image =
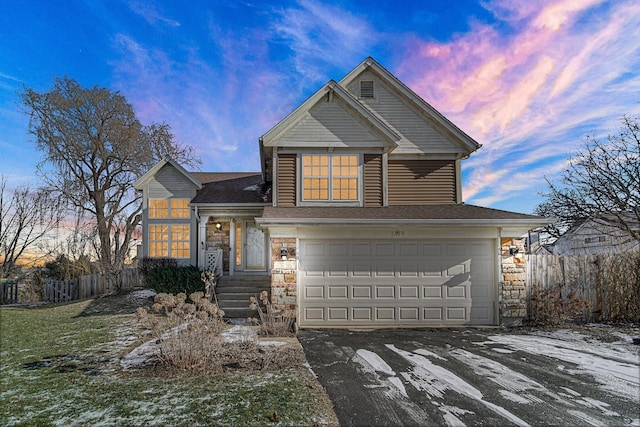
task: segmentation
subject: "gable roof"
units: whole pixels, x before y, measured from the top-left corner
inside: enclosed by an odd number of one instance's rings
[[[141,191],[145,184],[155,176],[164,166],[169,165],[173,167],[195,186],[198,190],[202,188],[202,183],[195,178],[192,174],[187,171],[179,164],[173,160],[168,158],[164,158],[157,163],[148,171],[134,182],[134,188]]]
[[[452,139],[463,147],[470,154],[482,146],[454,124],[418,95],[382,66],[373,58],[369,56],[338,82],[342,87],[346,87],[353,83],[361,74],[369,70],[386,82],[399,94],[407,101],[419,110],[424,117],[432,123],[438,129],[449,135]]]
[[[388,147],[394,148],[399,136],[364,105],[358,101],[355,97],[333,80],[331,80],[266,133],[259,138],[260,145],[266,147],[271,147],[276,146],[277,139],[287,131],[296,125],[303,117],[309,111],[326,97],[331,101],[335,97],[341,101],[346,105],[360,118],[379,134]]]

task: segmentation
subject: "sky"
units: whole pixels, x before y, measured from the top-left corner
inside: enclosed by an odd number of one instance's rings
[[[55,77],[70,76],[86,87],[101,86],[120,92],[132,104],[142,124],[168,122],[178,141],[195,147],[205,171],[260,171],[258,138],[330,80],[339,80],[369,55],[483,146],[463,162],[463,200],[468,203],[530,214],[543,199],[547,179],[556,182],[566,168],[569,156],[579,150],[586,134],[602,138],[617,131],[622,115],[640,116],[640,0],[466,0],[392,1],[346,0],[330,2],[311,0],[270,1],[212,0],[168,1],[117,0],[13,1],[1,0],[0,17],[0,173],[7,178],[9,187],[27,183],[37,184],[36,165],[41,158],[28,131],[29,124],[18,97],[25,88],[49,91]]]

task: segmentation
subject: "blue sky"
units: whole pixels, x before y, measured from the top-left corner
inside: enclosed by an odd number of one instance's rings
[[[24,86],[43,91],[50,88],[56,75],[74,77],[86,86],[101,85],[125,94],[143,123],[164,122],[170,124],[178,140],[196,147],[206,171],[259,171],[257,139],[330,79],[338,80],[369,55],[484,146],[463,163],[463,196],[467,203],[529,213],[542,199],[538,193],[546,189],[544,178],[556,179],[587,133],[603,137],[615,131],[623,114],[640,115],[640,3],[636,0],[542,0],[538,1],[494,0],[369,1],[353,0],[322,2],[311,0],[274,2],[210,1],[67,0],[63,1],[6,1],[0,14],[0,172],[8,178],[10,186],[36,182],[35,169],[39,156],[28,133],[28,120],[21,111],[17,94]]]

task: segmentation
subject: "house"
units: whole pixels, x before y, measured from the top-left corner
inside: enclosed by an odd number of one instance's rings
[[[618,254],[626,252],[639,246],[639,243],[626,231],[620,225],[616,225],[616,219],[612,216],[604,215],[598,218],[590,218],[580,222],[570,228],[555,241],[552,246],[552,253],[559,255],[587,255],[610,254]],[[636,230],[638,229],[637,221],[633,221],[633,216],[630,215],[625,221]]]
[[[495,325],[524,317],[526,309],[524,263],[524,237],[528,230],[547,223],[540,217],[464,204],[461,191],[461,162],[481,146],[370,57],[365,60],[338,82],[331,80],[259,139],[262,171],[254,173],[190,173],[170,159],[163,160],[137,181],[134,186],[143,192],[143,257],[175,257],[184,263],[207,268],[213,248],[224,249],[224,270],[227,275],[265,274],[271,283],[272,301],[281,307],[295,310],[299,327],[378,327],[446,325]]]

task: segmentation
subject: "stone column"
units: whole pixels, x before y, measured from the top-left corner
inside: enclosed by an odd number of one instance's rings
[[[297,306],[297,293],[296,238],[271,238],[271,300],[275,307],[279,309],[292,310],[295,314]]]
[[[502,238],[501,241],[501,271],[500,310],[500,323],[505,326],[520,326],[527,313],[526,274],[525,239]]]

